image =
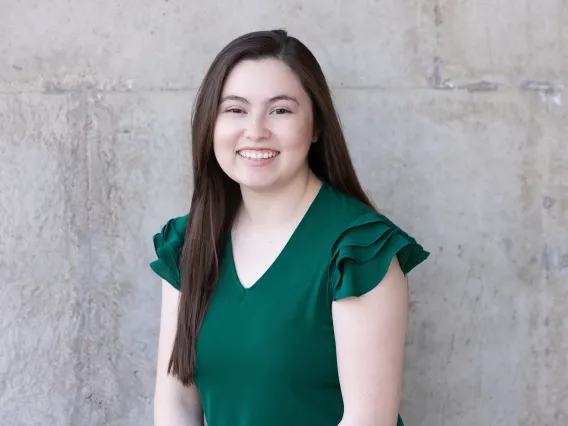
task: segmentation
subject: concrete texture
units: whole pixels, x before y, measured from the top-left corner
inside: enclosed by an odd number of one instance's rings
[[[307,43],[321,62],[330,81],[360,177],[379,207],[431,250],[433,256],[410,277],[411,307],[402,413],[408,426],[472,425],[565,426],[568,422],[568,128],[568,108],[562,90],[568,79],[568,7],[564,0],[479,2],[441,0],[372,2],[360,0],[277,3],[258,1],[208,4],[176,1],[0,1],[0,317],[0,425],[138,426],[152,424],[152,400],[160,299],[159,280],[146,265],[153,256],[150,238],[169,217],[187,212],[191,183],[188,118],[196,88],[215,53],[234,36],[254,29],[284,27]]]

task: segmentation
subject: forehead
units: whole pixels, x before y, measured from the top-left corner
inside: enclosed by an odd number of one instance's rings
[[[299,79],[293,70],[281,60],[275,59],[263,59],[261,60],[246,60],[242,61],[235,66],[229,74],[223,88],[223,96],[230,95],[235,95],[244,97],[250,100],[263,100],[278,95],[289,95],[303,98],[308,96],[301,84]]]

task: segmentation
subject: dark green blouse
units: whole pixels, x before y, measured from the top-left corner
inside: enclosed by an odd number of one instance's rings
[[[324,183],[318,194],[283,250],[271,266],[251,288],[244,288],[238,279],[233,261],[231,238],[227,241],[219,278],[198,337],[196,381],[208,426],[337,426],[344,414],[336,360],[336,351],[331,310],[332,301],[350,296],[360,296],[374,288],[384,277],[391,261],[396,255],[405,274],[427,258],[428,254],[416,241],[384,216]],[[151,263],[152,270],[179,289],[180,285],[179,260],[188,215],[169,220],[160,232],[153,237],[158,259]],[[403,425],[399,416],[398,426]]]

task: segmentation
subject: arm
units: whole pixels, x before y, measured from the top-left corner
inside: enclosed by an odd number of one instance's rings
[[[406,280],[395,256],[385,276],[375,288],[360,297],[349,297],[332,302],[332,310],[336,341],[338,369],[344,404],[344,416],[339,426],[396,426],[400,400],[405,340],[408,308]]]
[[[177,327],[179,296],[180,292],[164,280],[162,286],[161,320],[160,325],[158,355],[156,381],[154,400],[154,426],[203,426],[203,414],[199,395],[195,385],[184,387],[175,377],[168,375],[167,370],[174,342]]]

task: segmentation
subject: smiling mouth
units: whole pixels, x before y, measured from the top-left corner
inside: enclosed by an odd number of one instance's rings
[[[275,157],[281,153],[277,151],[263,150],[242,150],[237,152],[241,157],[252,160],[261,160]]]

